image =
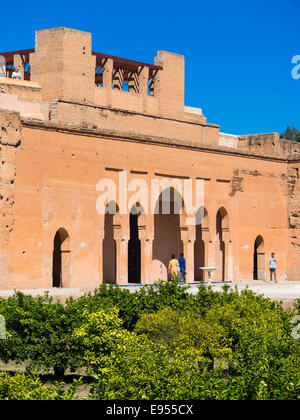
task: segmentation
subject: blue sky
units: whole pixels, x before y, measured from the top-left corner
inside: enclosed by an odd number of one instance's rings
[[[300,36],[299,32],[300,4],[299,0],[230,0],[140,1],[132,0],[128,2],[116,0],[110,2],[106,1],[74,2],[53,0],[49,2],[34,1],[17,3],[7,2],[1,5],[1,29],[0,52],[34,47],[34,30],[52,27],[65,26],[93,33],[93,50],[140,61],[152,63],[157,50],[165,50],[185,55],[186,79],[185,104],[190,106],[201,107],[209,122],[220,124],[221,131],[236,134],[256,133],[261,132],[284,131],[287,125],[296,126],[300,131],[300,79],[295,80],[290,76],[293,66],[291,62],[293,56],[300,55]]]

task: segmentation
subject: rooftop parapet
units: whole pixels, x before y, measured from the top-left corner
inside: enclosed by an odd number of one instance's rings
[[[286,157],[295,155],[299,156],[300,150],[300,143],[293,142],[288,140],[284,140],[280,139],[279,133],[263,133],[261,134],[255,134],[239,136],[239,142],[238,146],[242,149],[252,151],[260,151],[263,153],[271,155],[285,156]]]
[[[2,54],[6,61],[6,77],[0,78],[7,81],[5,90],[6,98],[2,98],[1,107],[19,112],[22,116],[48,120],[54,123],[86,128],[103,128],[120,130],[140,134],[171,138],[195,143],[217,145],[219,126],[207,123],[200,108],[185,107],[184,102],[185,68],[184,56],[165,51],[158,51],[153,64],[131,60],[92,51],[92,39],[90,33],[63,27],[35,31],[35,49],[13,51]],[[22,80],[11,79],[13,71],[17,66],[20,71]],[[25,84],[22,88],[22,83],[29,83],[27,92],[31,98],[23,100]],[[26,107],[32,111],[26,113]],[[29,100],[34,103],[26,105]]]
[[[48,112],[48,108],[47,104],[41,104],[41,86],[37,83],[25,80],[18,80],[5,77],[0,77],[0,109],[19,112],[22,117],[25,117],[43,120],[47,119]]]
[[[18,67],[20,71],[22,79],[27,81],[31,80],[30,75],[30,54],[34,53],[35,49],[29,49],[25,50],[21,50],[8,52],[0,53],[0,56],[4,57],[5,61],[6,69],[6,77],[11,78],[14,68]]]
[[[184,119],[186,115],[184,109],[184,56],[164,51],[159,51],[155,60],[155,64],[149,64],[92,51],[92,42],[90,33],[63,27],[35,31],[35,49],[30,49],[0,53],[6,59],[6,76],[11,78],[14,67],[18,67],[21,73],[22,79],[39,83],[42,87],[41,99],[45,102],[49,102],[59,99],[71,100],[139,112],[175,118]]]

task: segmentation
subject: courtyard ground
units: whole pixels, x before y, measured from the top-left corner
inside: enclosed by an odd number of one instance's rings
[[[271,284],[270,282],[254,281],[255,282],[243,283],[234,283],[230,282],[220,283],[211,283],[213,284],[204,283],[207,287],[211,286],[214,291],[222,291],[222,287],[226,284],[232,288],[236,287],[240,291],[247,289],[255,291],[254,292],[259,295],[263,295],[273,300],[277,300],[282,301],[284,307],[292,307],[295,300],[300,298],[300,282],[292,282],[286,281],[275,284]],[[30,289],[20,290],[21,292],[35,296],[42,295],[46,292],[55,299],[65,300],[67,298],[71,296],[76,298],[88,292],[92,292],[95,288],[51,288],[49,289]],[[199,283],[187,284],[189,293],[196,294],[198,290]],[[0,290],[0,297],[6,298],[13,295],[14,290]],[[127,289],[133,292],[144,286],[140,285],[126,285],[121,287]]]

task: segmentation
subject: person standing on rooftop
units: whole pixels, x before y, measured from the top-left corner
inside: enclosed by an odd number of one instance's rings
[[[21,74],[18,67],[16,67],[12,74],[12,78],[20,80],[21,78]]]

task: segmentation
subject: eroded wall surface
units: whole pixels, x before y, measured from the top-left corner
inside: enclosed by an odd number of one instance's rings
[[[300,163],[296,161],[291,161],[288,166],[287,177],[288,212],[289,235],[288,248],[287,252],[288,254],[288,276],[289,280],[299,281],[300,277]]]
[[[92,52],[91,34],[63,27],[37,31],[35,49],[30,52],[30,81],[0,78],[0,138],[1,150],[0,185],[0,288],[43,288],[52,286],[56,233],[69,238],[62,248],[67,281],[64,286],[95,286],[115,275],[117,283],[128,283],[128,245],[130,238],[129,214],[116,213],[110,221],[111,246],[103,253],[106,218],[95,209],[101,192],[96,187],[102,179],[114,180],[116,187],[116,203],[120,207],[119,190],[120,174],[126,173],[128,186],[139,177],[149,189],[153,181],[192,180],[193,199],[197,180],[203,182],[205,218],[201,226],[188,225],[185,215],[160,218],[148,211],[137,221],[141,252],[141,283],[150,283],[161,279],[166,280],[169,254],[184,251],[187,261],[187,280],[201,279],[199,266],[217,266],[212,280],[251,281],[259,274],[259,280],[269,280],[268,262],[271,252],[277,253],[279,279],[300,280],[300,194],[299,171],[300,145],[280,139],[277,133],[254,134],[242,136],[219,133],[219,126],[207,122],[202,109],[184,106],[184,56],[159,50],[152,65],[127,60]],[[132,69],[128,80],[128,91],[124,91],[123,77],[128,68]],[[12,61],[20,67],[25,63],[20,54],[16,53]],[[100,66],[101,77],[95,73],[95,66]],[[103,254],[109,264],[103,266]]]
[[[0,165],[0,276],[2,288],[10,288],[11,285],[10,280],[9,253],[9,245],[13,231],[15,222],[15,192],[16,170],[16,157],[21,141],[21,127],[19,115],[16,113],[0,110],[0,156],[1,160]]]
[[[142,135],[137,142],[134,136],[126,139],[96,131],[84,133],[80,130],[23,121],[22,133],[23,137],[16,156],[16,180],[14,188],[14,229],[10,232],[9,249],[9,267],[12,287],[52,287],[52,260],[54,235],[59,228],[64,228],[70,236],[71,262],[71,275],[70,286],[98,285],[101,281],[103,272],[102,247],[104,235],[104,216],[97,213],[96,204],[100,194],[95,188],[101,179],[110,178],[118,185],[120,170],[127,170],[128,183],[137,177],[144,179],[150,187],[151,179],[191,178],[194,183],[198,177],[204,180],[204,203],[208,217],[208,224],[203,236],[206,252],[206,265],[214,265],[220,261],[220,248],[216,217],[219,209],[224,208],[228,214],[228,225],[225,230],[223,239],[226,243],[226,280],[249,281],[253,280],[253,257],[255,240],[260,235],[264,238],[265,274],[268,279],[268,259],[271,252],[275,252],[279,261],[278,276],[282,280],[288,269],[287,262],[289,239],[286,187],[287,166],[285,160],[251,156],[244,153],[231,153],[221,147],[212,150],[202,147],[174,147],[169,143],[143,141]],[[129,215],[120,215],[119,221],[115,223],[117,234],[115,238],[119,245],[118,281],[126,283],[128,257],[126,253],[129,237]],[[194,254],[195,228],[183,225],[179,225],[181,238],[188,262],[190,281],[194,273]],[[153,282],[165,275],[165,266],[156,258],[149,258],[143,270],[145,282]],[[150,252],[156,236],[154,216],[150,214],[143,223],[144,227],[141,231],[145,255]],[[215,272],[213,280],[221,280],[220,273]]]

